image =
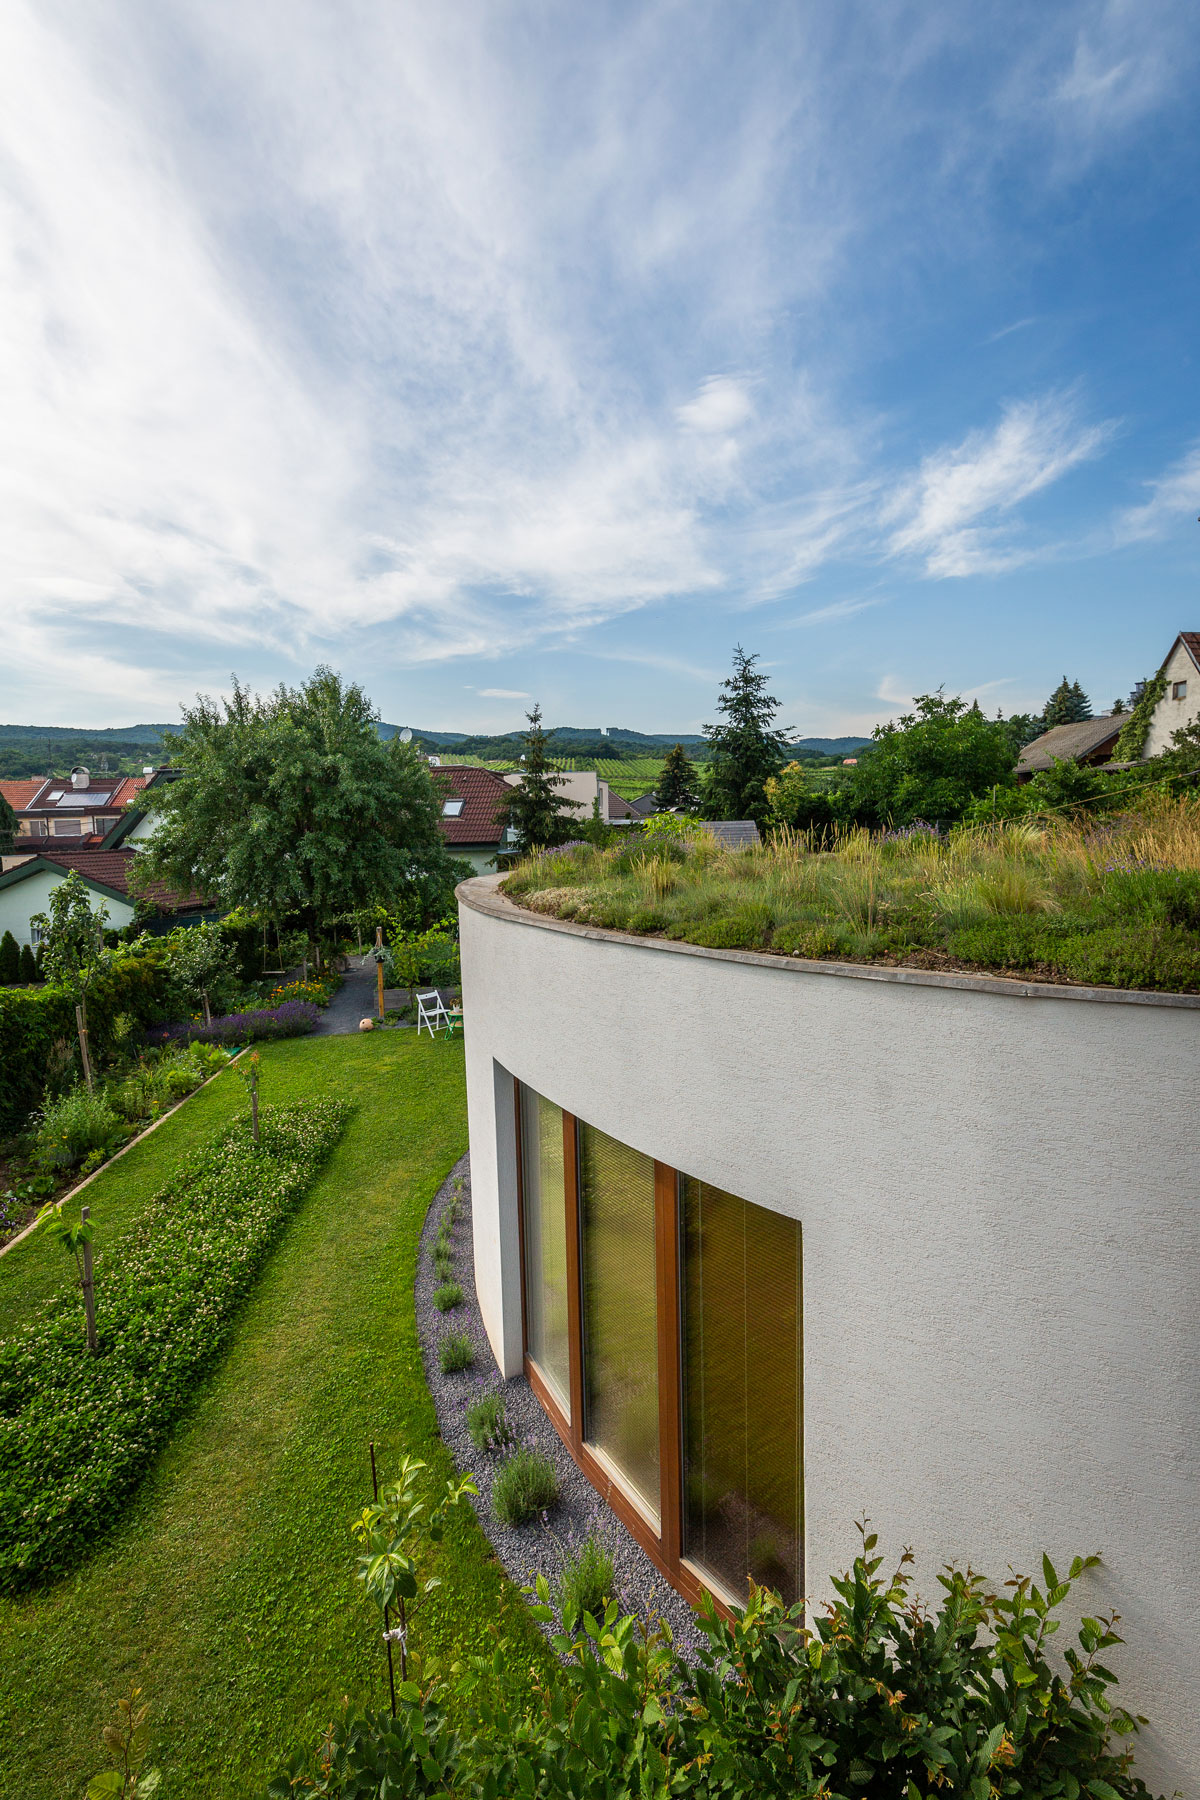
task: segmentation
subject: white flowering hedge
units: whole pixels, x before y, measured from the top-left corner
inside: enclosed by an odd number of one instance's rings
[[[81,1299],[77,1287],[55,1298],[21,1334],[0,1344],[0,1588],[9,1591],[64,1569],[111,1523],[195,1391],[198,1376],[222,1343],[267,1254],[343,1129],[351,1108],[328,1100],[290,1108],[263,1108],[258,1147],[243,1123],[182,1160],[171,1184],[156,1197],[138,1228],[107,1251],[98,1219],[95,1295],[100,1354],[87,1352]]]

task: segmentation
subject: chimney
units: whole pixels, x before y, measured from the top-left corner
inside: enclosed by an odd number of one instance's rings
[[[83,766],[76,766],[71,770],[70,779],[72,788],[77,791],[86,791],[90,783],[90,777],[89,770]]]

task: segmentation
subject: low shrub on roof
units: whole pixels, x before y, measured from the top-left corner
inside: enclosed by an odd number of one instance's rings
[[[112,1248],[104,1243],[103,1218],[96,1221],[95,1303],[99,1353],[88,1353],[80,1295],[75,1286],[54,1298],[22,1334],[0,1344],[0,1589],[12,1590],[67,1567],[113,1521],[194,1391],[198,1375],[223,1342],[232,1320],[286,1220],[302,1200],[350,1114],[345,1103],[321,1101],[294,1108],[261,1110],[261,1143],[254,1145],[245,1121],[186,1157],[136,1229]]]
[[[873,835],[860,828],[824,838],[781,832],[762,846],[729,852],[705,832],[664,844],[601,850],[585,847],[522,862],[502,886],[518,904],[579,923],[728,949],[745,949],[793,957],[980,971],[1091,985],[1200,993],[1200,798],[1155,798],[1128,816],[1098,820],[1022,821],[962,827],[942,835],[929,826]]]

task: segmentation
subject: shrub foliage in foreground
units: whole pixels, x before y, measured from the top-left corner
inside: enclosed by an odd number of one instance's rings
[[[1047,1646],[1074,1578],[1097,1559],[1076,1559],[1064,1581],[1044,1559],[1045,1592],[1024,1578],[997,1596],[972,1572],[946,1571],[940,1610],[931,1612],[909,1592],[908,1556],[890,1580],[880,1576],[874,1536],[868,1536],[851,1572],[833,1583],[837,1596],[811,1631],[769,1591],[755,1590],[744,1615],[727,1624],[710,1613],[703,1621],[709,1645],[694,1668],[677,1656],[665,1631],[648,1631],[610,1604],[600,1622],[588,1616],[581,1634],[552,1640],[567,1665],[521,1715],[504,1692],[503,1656],[476,1664],[452,1725],[438,1681],[403,1683],[396,1716],[351,1712],[332,1729],[314,1756],[298,1754],[268,1790],[272,1800],[312,1793],[356,1800],[403,1796],[556,1797],[560,1800],[663,1800],[676,1794],[738,1800],[994,1800],[1132,1800],[1149,1792],[1129,1769],[1128,1739],[1138,1723],[1107,1697],[1116,1679],[1099,1659],[1118,1639],[1112,1619],[1085,1619],[1061,1675],[1047,1660]],[[552,1620],[544,1578],[535,1617]]]
[[[262,1111],[260,1145],[254,1145],[243,1123],[182,1160],[172,1183],[158,1195],[138,1227],[111,1248],[104,1248],[102,1216],[97,1222],[95,1292],[99,1354],[87,1354],[79,1295],[74,1289],[55,1297],[24,1333],[0,1345],[0,1588],[10,1590],[66,1567],[113,1519],[193,1392],[197,1374],[222,1343],[234,1315],[289,1214],[297,1207],[343,1127],[350,1110],[338,1102]]]

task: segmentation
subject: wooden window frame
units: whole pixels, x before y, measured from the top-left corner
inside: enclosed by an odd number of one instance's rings
[[[526,1378],[573,1460],[671,1586],[695,1608],[708,1598],[726,1619],[734,1616],[725,1596],[682,1555],[683,1529],[682,1456],[683,1452],[680,1173],[666,1163],[654,1162],[655,1253],[659,1407],[660,1499],[658,1529],[587,1445],[583,1367],[582,1237],[578,1119],[563,1108],[570,1406],[569,1420],[529,1354],[527,1328],[523,1145],[520,1081],[514,1078],[517,1156],[523,1367]]]

